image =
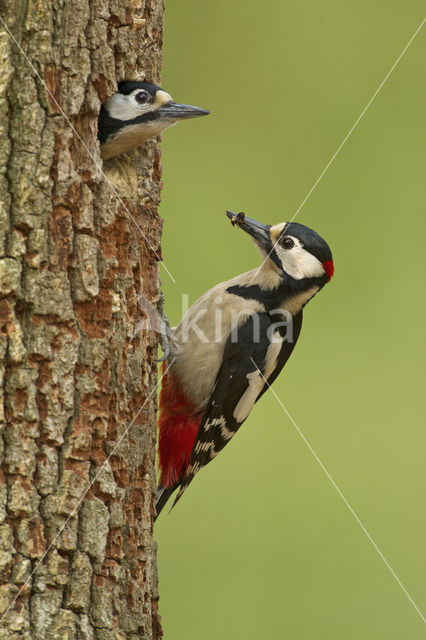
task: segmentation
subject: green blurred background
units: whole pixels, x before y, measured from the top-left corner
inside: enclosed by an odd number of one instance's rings
[[[307,308],[300,342],[274,389],[424,614],[426,610],[426,555],[424,381],[425,254],[426,24],[296,219],[314,228],[332,245],[336,269],[334,280]],[[160,212],[164,220],[164,257],[176,284],[161,270],[170,323],[177,324],[181,316],[181,293],[189,293],[190,304],[213,285],[260,264],[257,251],[246,236],[230,226],[224,209],[242,210],[268,224],[290,219],[424,17],[423,1],[299,2],[236,0],[166,2],[163,86],[177,100],[211,109],[210,117],[180,124],[163,135],[164,191]],[[161,611],[166,640],[290,638],[415,640],[425,636],[425,625],[271,393],[264,396],[238,434],[215,461],[201,472],[170,516],[165,509],[155,528],[159,547]]]

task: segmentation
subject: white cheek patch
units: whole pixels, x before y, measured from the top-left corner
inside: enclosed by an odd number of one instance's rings
[[[325,274],[324,267],[320,261],[303,247],[298,239],[291,236],[287,236],[293,239],[295,246],[291,249],[287,250],[283,248],[277,243],[275,250],[283,266],[284,271],[297,280],[305,278],[319,277]]]
[[[123,121],[128,121],[158,108],[159,104],[157,103],[148,103],[145,105],[138,105],[134,96],[141,90],[139,89],[128,95],[124,95],[119,93],[113,95],[105,104],[108,114],[113,118]]]

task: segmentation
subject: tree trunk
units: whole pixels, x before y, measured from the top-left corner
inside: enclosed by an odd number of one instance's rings
[[[156,335],[140,328],[142,315],[138,298],[157,304],[161,221],[157,214],[160,190],[160,156],[156,141],[148,141],[140,152],[101,165],[96,135],[99,104],[116,91],[118,80],[139,78],[159,82],[162,38],[163,0],[2,0],[0,15],[18,43],[0,24],[0,463],[0,640],[30,639],[35,640],[95,640],[154,639],[162,636],[157,616],[156,551],[152,536],[155,477],[156,403]]]

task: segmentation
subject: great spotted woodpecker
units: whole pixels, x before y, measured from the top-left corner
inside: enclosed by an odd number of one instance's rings
[[[261,266],[214,287],[194,303],[172,334],[170,354],[165,364],[167,371],[163,379],[160,398],[159,433],[159,452],[160,482],[157,494],[156,511],[158,515],[173,492],[180,486],[174,505],[180,498],[198,471],[215,457],[234,435],[268,387],[276,378],[292,353],[301,330],[303,306],[331,279],[334,270],[331,251],[328,245],[316,232],[301,224],[293,222],[268,226],[239,214],[226,212],[230,219],[253,238],[264,260]]]
[[[209,111],[188,105],[174,103],[170,95],[157,86],[146,82],[124,81],[118,84],[118,92],[109,98],[101,107],[98,122],[98,137],[101,145],[100,150],[102,159],[105,160],[134,149],[149,138],[157,135],[180,120],[208,115]]]

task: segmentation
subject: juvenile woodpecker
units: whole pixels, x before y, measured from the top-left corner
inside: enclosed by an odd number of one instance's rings
[[[128,81],[118,83],[118,92],[109,98],[101,107],[98,122],[98,137],[101,145],[100,152],[103,160],[119,155],[136,148],[149,138],[157,135],[180,120],[208,115],[209,111],[189,105],[174,103],[170,95],[157,86],[146,82]]]
[[[158,487],[156,509],[158,515],[173,492],[180,487],[173,506],[182,495],[198,471],[215,457],[237,431],[267,388],[276,378],[292,353],[300,333],[303,307],[331,279],[334,270],[331,251],[327,243],[313,230],[296,222],[266,225],[239,214],[226,212],[231,221],[252,237],[264,261],[261,266],[214,287],[194,303],[172,334],[171,352],[166,362],[160,397],[159,442],[160,483]]]

